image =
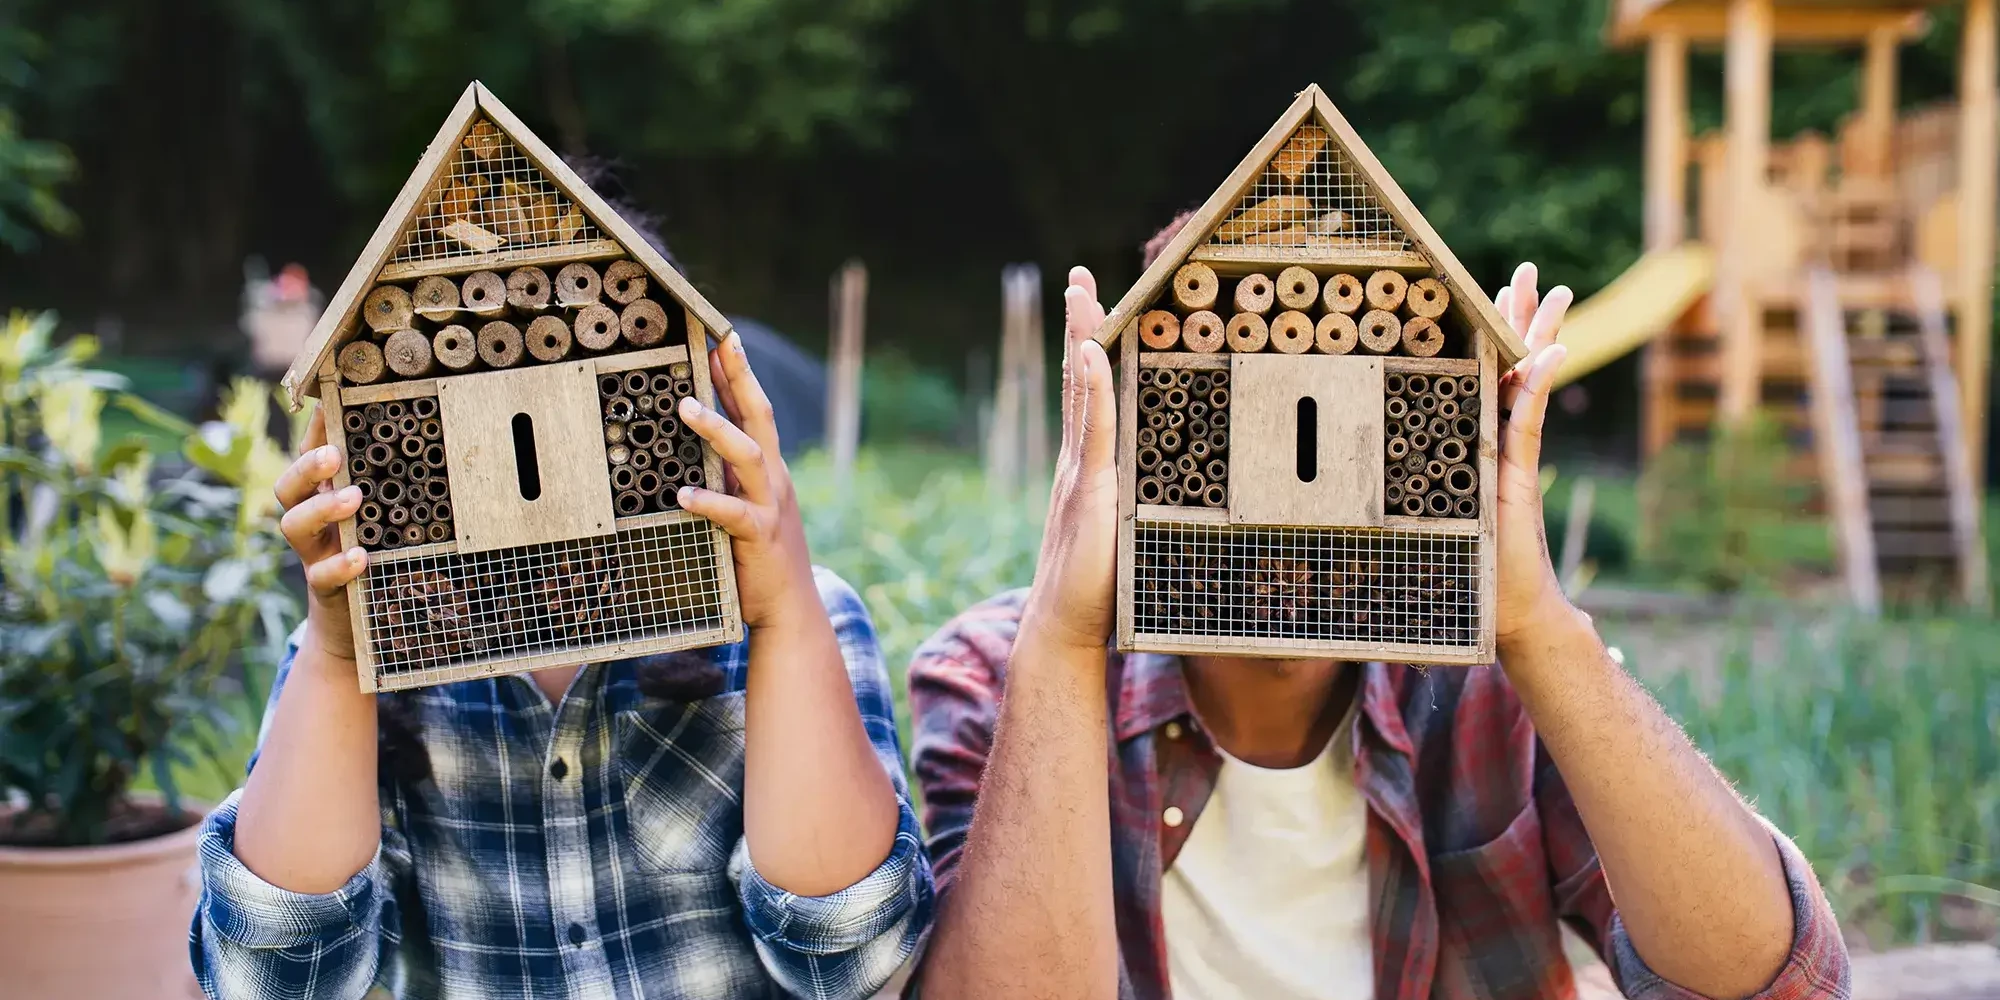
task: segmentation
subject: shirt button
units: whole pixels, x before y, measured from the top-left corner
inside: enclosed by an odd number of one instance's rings
[[[552,777],[557,780],[563,779],[567,773],[567,766],[565,760],[558,758],[551,763],[549,768],[549,772]]]
[[[569,942],[574,946],[582,947],[586,940],[586,931],[579,923],[571,923],[568,928],[567,934]]]
[[[1164,732],[1166,737],[1170,740],[1176,740],[1180,739],[1183,733],[1183,728],[1179,722],[1169,722],[1165,727]]]
[[[1184,821],[1184,813],[1182,809],[1176,806],[1167,806],[1163,813],[1163,821],[1168,828],[1179,828]]]

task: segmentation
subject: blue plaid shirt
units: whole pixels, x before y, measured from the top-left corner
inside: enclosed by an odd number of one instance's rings
[[[194,968],[208,997],[232,1000],[273,997],[362,998],[375,986],[401,998],[665,998],[864,998],[881,989],[915,949],[930,920],[934,887],[903,775],[888,680],[867,611],[850,587],[823,569],[816,574],[868,734],[899,795],[900,823],[892,852],[876,870],[849,888],[822,898],[795,897],[762,879],[748,854],[742,819],[747,642],[714,651],[727,679],[724,694],[691,704],[644,697],[632,661],[584,667],[558,709],[521,675],[462,682],[413,692],[433,778],[412,787],[397,782],[381,767],[382,845],[376,857],[341,889],[321,896],[275,888],[248,870],[232,853],[240,790],[207,819],[200,840],[203,892],[190,939]],[[295,655],[295,646],[279,669],[273,702]]]

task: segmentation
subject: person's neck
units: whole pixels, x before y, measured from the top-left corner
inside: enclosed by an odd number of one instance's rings
[[[552,708],[559,708],[562,700],[581,666],[558,667],[529,672],[527,676],[536,687],[541,690]]]
[[[1264,768],[1294,768],[1310,763],[1325,748],[1357,692],[1362,672],[1358,665],[1334,660],[1269,659],[1228,657],[1185,657],[1183,671],[1193,711],[1217,746],[1234,758]]]

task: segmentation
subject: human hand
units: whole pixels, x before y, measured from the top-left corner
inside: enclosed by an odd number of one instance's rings
[[[361,490],[353,485],[336,491],[331,482],[346,461],[340,445],[328,443],[323,407],[312,414],[298,457],[280,476],[273,490],[282,513],[279,527],[305,568],[309,599],[306,631],[301,645],[315,645],[326,657],[351,663],[356,655],[345,587],[367,569],[367,552],[358,546],[342,552],[337,525],[355,514],[362,502]]]
[[[681,401],[678,413],[685,424],[714,447],[725,463],[726,492],[683,486],[676,495],[681,508],[714,521],[730,534],[744,623],[753,630],[773,626],[791,612],[826,616],[814,582],[794,485],[781,454],[773,408],[747,362],[740,335],[732,331],[708,356],[715,396],[726,413],[719,413],[690,396]]]
[[[1497,530],[1497,638],[1502,647],[1570,611],[1552,563],[1545,534],[1538,462],[1548,395],[1567,350],[1555,341],[1574,294],[1565,286],[1555,286],[1544,299],[1538,295],[1536,265],[1523,262],[1495,301],[1499,311],[1517,331],[1522,331],[1529,353],[1501,379],[1498,396],[1503,419],[1499,468]]]
[[[1062,437],[1034,582],[1024,614],[1024,628],[1039,628],[1049,640],[1068,646],[1103,649],[1113,625],[1117,534],[1116,407],[1109,357],[1093,336],[1105,317],[1092,273],[1080,266],[1071,269],[1065,296],[1066,317],[1062,396]]]

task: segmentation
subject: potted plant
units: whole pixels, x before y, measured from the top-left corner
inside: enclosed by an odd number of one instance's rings
[[[245,727],[245,663],[267,663],[295,613],[279,575],[284,549],[273,528],[273,484],[286,459],[263,431],[270,392],[246,379],[227,394],[223,421],[198,429],[121,392],[117,377],[85,368],[96,347],[88,337],[53,344],[53,318],[16,315],[0,327],[0,662],[0,974],[10,998],[156,999],[191,990],[185,936],[198,886],[192,876],[200,809],[179,796],[174,774],[205,756],[217,761]],[[102,418],[111,413],[139,416],[155,433],[107,442]],[[155,474],[161,457],[184,468],[173,475]]]

